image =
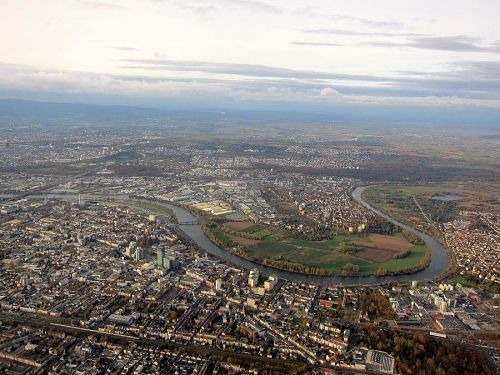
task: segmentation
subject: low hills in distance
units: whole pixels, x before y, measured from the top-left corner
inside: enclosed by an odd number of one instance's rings
[[[362,104],[333,104],[327,107],[306,107],[287,105],[266,106],[262,108],[239,109],[237,105],[228,109],[222,106],[218,108],[206,108],[202,106],[185,107],[174,107],[167,104],[157,108],[137,105],[112,105],[53,102],[6,98],[0,100],[0,120],[36,120],[40,122],[63,118],[90,121],[121,118],[130,121],[149,119],[178,119],[196,121],[219,121],[236,120],[252,123],[262,121],[296,122],[305,123],[347,124],[357,127],[407,127],[417,126],[421,128],[432,127],[464,129],[495,130],[498,126],[499,111],[495,109],[453,108],[443,108],[439,109],[428,107],[389,106],[378,108]]]

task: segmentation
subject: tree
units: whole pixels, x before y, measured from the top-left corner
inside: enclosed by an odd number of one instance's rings
[[[343,271],[348,274],[353,274],[359,272],[359,266],[351,263],[346,263],[342,268]]]

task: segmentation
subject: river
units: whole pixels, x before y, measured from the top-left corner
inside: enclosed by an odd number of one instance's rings
[[[200,248],[213,255],[240,268],[247,269],[257,268],[264,275],[276,274],[280,278],[305,283],[327,285],[375,285],[393,281],[408,282],[414,280],[430,280],[436,277],[448,267],[449,259],[446,249],[435,239],[409,226],[399,222],[368,204],[362,197],[362,192],[368,187],[358,187],[353,191],[352,196],[357,202],[394,224],[413,233],[424,241],[431,250],[432,255],[430,264],[423,270],[410,274],[406,274],[386,276],[329,276],[309,275],[281,270],[255,263],[235,255],[218,247],[206,237],[196,217],[184,208],[167,203],[152,202],[172,210],[180,223],[187,222],[197,224],[178,225],[182,232],[197,244]],[[125,198],[121,196],[111,196],[84,194],[81,199],[103,198],[121,200]],[[46,194],[46,197],[72,199],[78,199],[77,195]]]
[[[423,240],[431,250],[432,254],[431,262],[425,269],[411,274],[407,274],[386,276],[361,276],[357,277],[345,276],[322,276],[301,274],[276,269],[246,260],[220,248],[210,241],[205,235],[200,225],[180,225],[180,229],[200,247],[209,253],[228,262],[232,263],[241,268],[248,269],[257,268],[261,273],[266,275],[275,274],[284,279],[301,282],[317,284],[370,285],[380,284],[391,281],[399,281],[406,282],[414,280],[430,280],[436,277],[447,268],[449,260],[448,254],[445,248],[435,239],[415,229],[397,221],[380,211],[370,205],[362,198],[361,194],[368,187],[358,187],[353,191],[352,195],[355,200],[378,215],[384,217],[392,223],[410,231]],[[196,217],[183,208],[166,203],[160,204],[172,210],[175,214],[179,222],[198,222]]]

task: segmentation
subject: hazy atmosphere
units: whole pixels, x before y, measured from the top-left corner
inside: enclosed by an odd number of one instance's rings
[[[500,0],[0,0],[0,374],[11,375],[131,375],[498,375],[500,365]]]
[[[469,1],[386,1],[374,8],[369,0],[341,1],[174,0],[112,1],[57,0],[37,1],[4,0],[0,4],[0,96],[4,98],[34,99],[48,101],[130,105],[163,108],[236,109],[262,109],[310,111],[332,113],[365,108],[375,115],[385,112],[399,117],[401,107],[418,113],[423,106],[453,123],[455,109],[459,106],[462,117],[489,122],[500,113],[500,2],[491,0]]]

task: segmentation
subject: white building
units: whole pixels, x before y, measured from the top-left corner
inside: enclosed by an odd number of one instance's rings
[[[157,263],[160,268],[165,268],[169,269],[170,267],[170,263],[167,257],[168,251],[169,250],[165,247],[161,247],[157,249]]]
[[[142,259],[143,257],[143,249],[139,247],[135,250],[134,260],[135,259],[137,261]]]
[[[128,246],[125,252],[126,255],[130,257],[134,256],[136,251],[137,245],[135,241],[131,241]]]
[[[257,286],[258,285],[259,277],[260,274],[258,269],[254,269],[250,271],[250,272],[248,280],[248,285],[253,288]]]
[[[222,289],[222,285],[223,283],[221,279],[216,279],[215,283],[215,287],[216,291],[221,291]]]
[[[264,283],[264,287],[266,291],[271,291],[276,285],[278,281],[278,276],[276,275],[271,275]]]

